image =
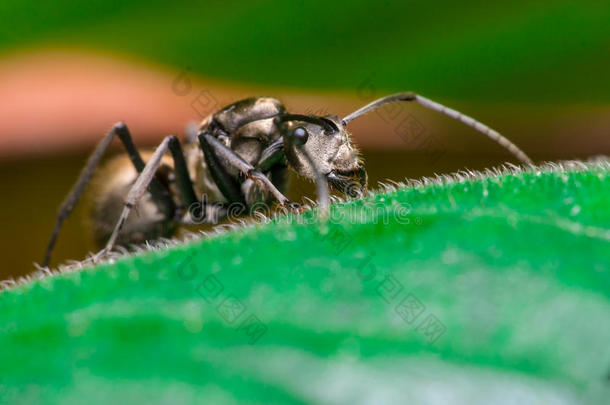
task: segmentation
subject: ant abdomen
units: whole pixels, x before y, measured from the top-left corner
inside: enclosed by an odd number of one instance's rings
[[[118,221],[125,205],[125,199],[137,178],[138,174],[127,155],[119,155],[107,162],[92,179],[92,186],[88,194],[88,212],[87,224],[90,230],[93,241],[97,248],[102,248],[108,240]],[[175,202],[169,198],[159,201],[153,197],[150,192],[146,192],[133,207],[135,212],[125,220],[117,239],[117,244],[125,246],[140,244],[163,237],[171,237],[176,229],[176,223],[171,219],[175,208]],[[170,194],[167,188],[170,184],[168,176],[171,170],[171,161],[170,157],[159,169],[155,177],[162,188],[166,188],[168,198]],[[147,159],[151,154],[143,153],[143,158]]]

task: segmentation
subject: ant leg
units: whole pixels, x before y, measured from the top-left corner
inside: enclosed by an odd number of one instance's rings
[[[127,127],[124,123],[117,123],[98,144],[90,156],[85,166],[82,170],[76,182],[59,208],[56,218],[56,222],[49,241],[47,247],[42,265],[44,267],[48,266],[55,244],[64,221],[71,213],[85,190],[88,183],[93,175],[96,168],[115,135],[118,136],[125,148],[131,161],[138,172],[142,171],[145,165],[133,142]],[[166,194],[160,184],[154,182],[151,186],[151,192],[153,196],[161,201],[167,198]]]
[[[410,93],[399,93],[381,98],[372,102],[343,118],[344,125],[355,119],[388,103],[403,101],[415,101],[425,107],[446,115],[467,125],[482,133],[498,143],[523,162],[531,164],[532,160],[519,148],[514,144],[496,131],[476,120],[464,114],[433,101],[417,94],[408,92]]]
[[[283,141],[281,138],[276,141],[269,145],[269,146],[262,150],[259,163],[257,164],[256,169],[263,172],[270,169],[276,165],[281,164],[286,165],[285,156],[283,147]]]
[[[199,142],[203,153],[206,164],[214,181],[222,193],[229,202],[235,202],[240,203],[246,206],[246,201],[241,189],[239,182],[232,176],[228,173],[226,168],[219,159],[215,150],[206,140],[206,137],[209,137],[224,148],[224,146],[212,136],[211,136],[209,131],[207,131],[198,135]]]
[[[264,174],[245,161],[238,155],[219,141],[213,136],[206,132],[198,134],[199,140],[205,155],[210,157],[210,160],[218,162],[219,158],[224,160],[231,166],[237,168],[249,178],[256,182],[261,184],[283,205],[290,206],[290,202],[275,186]],[[222,186],[217,182],[219,188]],[[232,178],[232,182],[236,181]],[[226,171],[222,170],[227,175]]]
[[[172,155],[174,166],[175,177],[180,199],[188,212],[200,202],[197,199],[186,163],[183,151],[178,138],[172,135],[166,138],[168,140],[168,147]],[[206,211],[204,206],[202,207],[198,207],[196,211],[191,213],[199,219],[205,219],[205,215]]]
[[[117,223],[105,247],[93,257],[94,263],[98,261],[104,256],[111,251],[122,228],[132,209],[148,189],[162,161],[163,157],[169,149],[174,160],[175,171],[179,192],[184,204],[190,205],[197,201],[193,189],[192,183],[190,179],[183,154],[178,139],[173,135],[165,137],[146,164],[128,193],[125,200],[125,205]]]
[[[280,190],[286,187],[288,179],[286,171],[287,166],[287,162],[284,150],[284,143],[282,137],[262,150],[259,161],[254,168],[269,175],[272,183]],[[301,211],[302,207],[301,204],[290,202],[290,208],[296,211]]]

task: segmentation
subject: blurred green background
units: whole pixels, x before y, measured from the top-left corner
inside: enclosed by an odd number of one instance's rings
[[[229,0],[200,2],[147,0],[115,1],[102,0],[80,1],[40,1],[4,0],[1,6],[0,49],[7,51],[26,46],[65,44],[112,50],[191,70],[209,77],[258,83],[324,89],[345,89],[350,91],[367,76],[374,72],[377,86],[390,90],[414,89],[428,95],[459,99],[530,102],[607,102],[610,98],[610,4],[606,1],[442,1],[438,2],[406,1],[233,1]]]
[[[468,112],[505,133],[539,161],[566,158],[586,158],[593,154],[609,154],[610,89],[610,3],[606,1],[517,1],[506,2],[462,1],[421,2],[407,1],[297,1],[283,2],[261,1],[101,1],[39,1],[5,0],[0,3],[0,67],[15,54],[57,49],[111,54],[118,59],[159,66],[175,73],[187,70],[192,77],[240,86],[256,86],[273,95],[283,89],[293,93],[350,95],[360,101],[373,90],[377,97],[389,92],[413,90]],[[3,260],[1,279],[32,271],[32,262],[40,260],[54,217],[55,210],[75,179],[94,141],[64,151],[32,154],[1,149],[0,180],[4,194],[0,207],[3,232],[0,238]],[[389,151],[381,142],[375,143],[375,131],[354,131],[357,139],[369,138],[364,152],[373,186],[379,180],[421,176],[464,169],[496,166],[509,158],[497,146],[446,118],[438,130],[427,131],[447,144],[441,159],[435,160],[406,146]],[[56,260],[79,259],[91,248],[77,212],[60,238]],[[41,126],[35,136],[53,138],[57,133]],[[6,129],[0,119],[0,138],[15,137],[13,130]],[[308,185],[298,183],[293,192],[298,195],[311,193]],[[390,129],[376,118],[371,118],[381,133]],[[27,112],[34,122],[40,113],[30,106]],[[96,140],[102,133],[84,134]],[[423,110],[414,108],[418,118]],[[67,129],[73,121],[63,123]]]

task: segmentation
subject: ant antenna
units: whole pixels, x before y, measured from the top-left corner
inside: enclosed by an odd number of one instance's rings
[[[388,103],[403,101],[415,101],[427,108],[442,113],[467,125],[482,133],[498,143],[524,163],[531,164],[532,160],[519,148],[509,140],[496,131],[476,120],[464,114],[421,96],[410,92],[408,93],[399,93],[381,98],[372,102],[343,118],[343,124],[346,125],[351,121]]]
[[[299,121],[311,123],[322,127],[329,132],[333,132],[337,131],[336,125],[329,120],[322,117],[314,116],[310,115],[292,114],[282,114],[277,116],[277,122],[294,121]]]

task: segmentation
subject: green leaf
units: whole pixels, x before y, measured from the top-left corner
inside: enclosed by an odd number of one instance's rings
[[[213,237],[120,260],[114,263],[30,281],[0,294],[0,402],[5,403],[287,403],[578,403],[601,404],[610,392],[610,163],[572,163],[524,170],[508,169],[473,175],[466,173],[402,185],[362,199],[333,204],[330,222],[321,224],[314,213],[279,217],[268,223],[239,228]]]

